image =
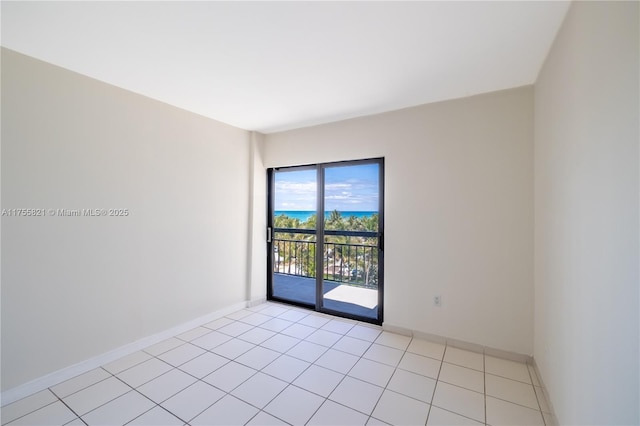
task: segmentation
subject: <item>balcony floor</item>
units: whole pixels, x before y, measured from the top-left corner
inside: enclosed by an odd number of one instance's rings
[[[323,291],[324,295],[323,302],[323,308],[371,319],[377,319],[378,290],[347,285],[332,281],[325,281]],[[310,278],[274,273],[273,286],[273,296],[282,299],[306,304],[315,305],[316,278]]]

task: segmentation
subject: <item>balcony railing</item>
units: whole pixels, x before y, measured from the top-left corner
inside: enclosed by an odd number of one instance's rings
[[[377,238],[366,235],[369,233],[358,233],[366,236],[345,236],[333,231],[331,236],[326,236],[323,255],[323,276],[324,280],[334,281],[346,284],[370,288],[377,288],[378,280],[378,253]],[[279,228],[274,235],[273,244],[273,272],[282,274],[312,278],[316,278],[316,246],[315,235],[311,235],[307,230],[289,230],[281,233]]]

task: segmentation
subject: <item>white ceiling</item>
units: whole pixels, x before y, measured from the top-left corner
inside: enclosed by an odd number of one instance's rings
[[[535,83],[534,82],[570,4],[566,2],[198,2],[1,2],[1,43],[5,47],[179,107],[245,129],[268,133]]]

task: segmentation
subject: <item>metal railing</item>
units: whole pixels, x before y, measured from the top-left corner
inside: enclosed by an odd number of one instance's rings
[[[323,257],[323,279],[332,281],[369,288],[376,288],[378,281],[378,245],[375,239],[364,232],[363,236],[350,236],[342,238],[352,241],[340,242],[325,241]],[[305,232],[295,232],[298,230],[289,230],[285,233],[277,230],[273,239],[273,272],[288,275],[311,278],[316,278],[316,245],[315,236]],[[329,238],[338,239],[339,237],[334,236]],[[372,240],[376,244],[371,244]]]

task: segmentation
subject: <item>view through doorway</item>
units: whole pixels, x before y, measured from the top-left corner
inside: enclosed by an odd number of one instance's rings
[[[268,240],[268,299],[312,308],[318,311],[374,323],[382,324],[383,277],[384,159],[364,160],[270,169],[268,173],[269,189]]]

